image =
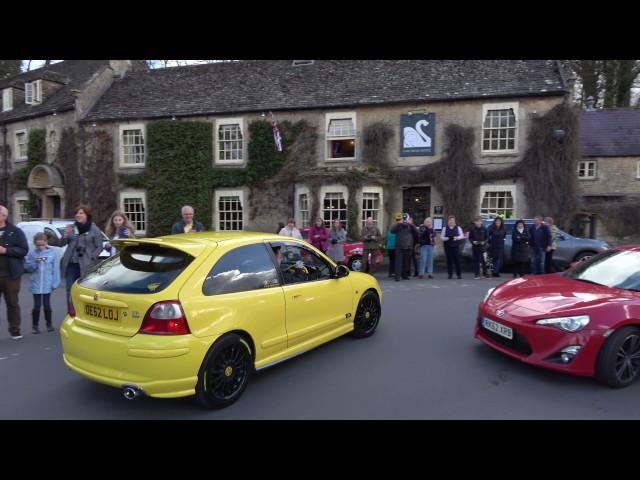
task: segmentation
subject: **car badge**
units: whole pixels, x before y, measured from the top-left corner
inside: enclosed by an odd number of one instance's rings
[[[97,293],[93,295],[95,296],[93,297],[94,301],[98,301],[98,295]]]
[[[497,309],[496,314],[499,317],[503,317],[505,313],[505,311],[503,310],[498,310]]]

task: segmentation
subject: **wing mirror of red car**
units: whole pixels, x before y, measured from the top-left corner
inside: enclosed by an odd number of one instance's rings
[[[335,273],[335,278],[340,279],[338,278],[343,278],[349,275],[349,270],[346,266],[342,265],[338,265],[338,266]]]

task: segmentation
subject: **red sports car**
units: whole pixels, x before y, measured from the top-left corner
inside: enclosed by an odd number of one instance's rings
[[[517,278],[490,289],[479,308],[475,329],[475,337],[497,350],[523,362],[557,371],[580,376],[594,376],[602,382],[613,387],[625,387],[632,383],[640,371],[640,246],[616,248],[602,253],[576,265],[565,273]]]

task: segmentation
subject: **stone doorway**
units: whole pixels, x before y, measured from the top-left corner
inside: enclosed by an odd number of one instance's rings
[[[64,210],[64,187],[61,174],[56,168],[49,165],[38,165],[33,168],[29,175],[27,185],[30,191],[37,197],[40,211],[39,216],[43,218],[61,218]]]
[[[430,187],[412,187],[403,189],[403,212],[409,213],[413,219],[416,226],[422,224],[427,217],[430,216],[431,208],[430,202],[431,196],[431,191]]]

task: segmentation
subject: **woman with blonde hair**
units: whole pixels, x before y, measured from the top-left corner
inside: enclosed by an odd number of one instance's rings
[[[112,213],[108,222],[105,228],[105,233],[111,241],[112,240],[123,238],[135,238],[134,232],[134,228],[130,220],[124,212],[119,210],[117,210]],[[116,251],[115,247],[111,247],[111,256],[115,255]]]

